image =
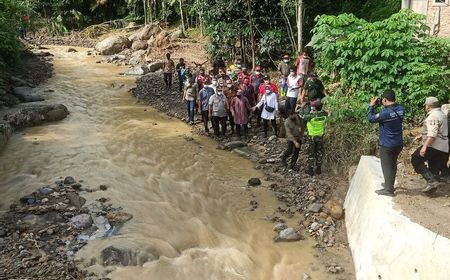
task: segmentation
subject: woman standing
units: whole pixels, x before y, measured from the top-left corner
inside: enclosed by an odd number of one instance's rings
[[[277,96],[272,90],[270,86],[266,86],[264,95],[261,98],[259,102],[253,109],[254,110],[257,108],[261,110],[262,109],[261,117],[263,120],[264,131],[264,135],[267,139],[267,133],[269,120],[271,121],[272,127],[276,136],[277,133],[276,115],[278,111],[278,103]]]

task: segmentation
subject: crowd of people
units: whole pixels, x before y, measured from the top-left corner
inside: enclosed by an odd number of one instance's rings
[[[194,63],[194,67],[189,68],[182,57],[176,65],[168,53],[164,65],[164,79],[167,91],[171,91],[173,73],[177,73],[179,81],[179,92],[186,104],[187,114],[186,121],[195,125],[195,114],[200,113],[205,133],[209,135],[211,126],[216,138],[226,138],[233,135],[239,138],[247,139],[249,130],[253,128],[257,134],[261,129],[265,138],[269,137],[269,124],[272,129],[272,135],[280,136],[282,130],[287,141],[287,147],[281,158],[282,165],[294,170],[298,170],[297,163],[302,143],[307,142],[308,152],[306,173],[312,176],[322,174],[323,138],[328,115],[321,106],[326,95],[324,86],[314,71],[314,61],[311,55],[302,51],[294,61],[286,53],[277,67],[279,82],[274,82],[269,75],[264,74],[261,66],[256,66],[252,69],[247,68],[238,57],[231,65],[227,63],[220,57],[216,58],[208,71],[204,68],[205,62],[201,64]],[[442,181],[450,181],[450,171],[448,164],[450,147],[448,135],[448,103],[441,108],[436,97],[428,97],[424,104],[427,115],[424,125],[424,133],[415,140],[424,139],[423,143],[412,155],[411,162],[415,171],[423,176],[427,184],[423,191],[427,194],[434,193]],[[380,156],[384,182],[381,190],[375,191],[380,195],[394,196],[398,158],[403,148],[403,132],[402,125],[405,112],[404,107],[396,103],[395,92],[387,89],[381,98],[372,98],[368,110],[368,121],[380,124]],[[384,106],[382,110],[376,110],[377,105]]]
[[[175,72],[178,78],[180,95],[186,106],[186,123],[195,124],[196,120],[195,115],[199,114],[203,123],[205,134],[209,135],[211,127],[215,137],[221,139],[233,136],[247,141],[250,129],[255,133],[260,133],[266,138],[273,135],[278,136],[283,132],[287,139],[287,148],[281,158],[282,164],[294,170],[298,170],[296,163],[299,155],[301,144],[308,140],[308,166],[307,173],[311,175],[321,174],[321,170],[323,151],[323,135],[328,114],[322,110],[322,100],[325,96],[325,89],[314,70],[314,61],[307,52],[301,52],[293,62],[287,54],[283,56],[278,68],[278,74],[274,75],[277,80],[272,80],[270,76],[263,73],[262,67],[257,65],[252,70],[243,64],[240,58],[236,58],[232,63],[227,63],[220,57],[216,58],[209,69],[205,69],[206,62],[188,67],[184,59],[180,58],[176,65],[168,53],[163,64],[164,80],[167,92],[172,92],[172,77]]]

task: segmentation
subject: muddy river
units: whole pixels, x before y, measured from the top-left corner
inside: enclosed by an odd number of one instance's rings
[[[5,210],[12,201],[62,176],[73,176],[94,187],[104,184],[110,186],[106,192],[95,192],[88,195],[89,200],[105,196],[135,217],[110,238],[93,240],[77,254],[81,266],[95,272],[106,273],[112,279],[303,279],[305,273],[316,279],[329,279],[314,254],[313,241],[308,240],[292,243],[273,243],[273,224],[265,219],[279,204],[271,192],[263,188],[247,190],[246,183],[250,177],[265,177],[250,162],[232,153],[218,150],[215,143],[207,137],[190,135],[190,127],[138,103],[129,95],[128,90],[134,86],[135,78],[118,75],[125,69],[114,65],[94,63],[100,58],[87,57],[85,49],[75,53],[68,53],[61,47],[51,49],[54,54],[54,77],[40,87],[41,91],[53,89],[43,94],[49,103],[64,103],[72,113],[63,121],[29,129],[16,133],[0,156],[0,176],[1,210]],[[114,267],[105,268],[91,260],[99,257],[101,250],[111,245],[151,256],[142,266]],[[259,206],[255,211],[250,211],[250,200],[258,200]],[[289,223],[295,227],[295,220]]]

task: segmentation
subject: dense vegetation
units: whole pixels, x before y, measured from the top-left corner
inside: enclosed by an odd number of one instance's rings
[[[73,30],[80,30],[90,25],[119,20],[123,22],[134,21],[140,23],[156,21],[172,24],[181,24],[186,29],[194,27],[201,29],[203,34],[208,34],[211,42],[209,50],[212,57],[218,54],[228,57],[232,57],[237,54],[243,56],[247,61],[251,61],[251,42],[254,42],[255,59],[264,64],[269,64],[278,59],[280,54],[287,51],[293,53],[300,49],[297,38],[298,5],[301,5],[302,17],[302,44],[308,43],[310,39],[315,17],[321,14],[338,14],[344,12],[353,12],[356,16],[371,20],[376,20],[386,18],[400,9],[400,1],[394,0],[364,0],[360,1],[354,0],[331,1],[325,0],[215,0],[15,0],[0,0],[0,55],[8,64],[15,60],[18,47],[16,36],[22,15],[30,15],[32,29],[45,27],[54,34],[60,34]],[[250,26],[254,27],[252,31]]]
[[[316,26],[313,30],[317,63],[319,72],[328,85],[332,85],[333,89],[328,97],[326,106],[333,114],[332,123],[330,127],[329,151],[327,155],[330,162],[337,162],[347,165],[358,159],[361,154],[372,154],[377,146],[377,136],[373,132],[378,126],[368,124],[366,117],[367,104],[372,96],[380,96],[385,89],[393,89],[397,94],[397,101],[405,106],[408,120],[415,123],[424,117],[423,103],[426,96],[436,96],[443,102],[447,101],[450,95],[450,40],[428,36],[429,29],[424,23],[424,16],[416,14],[409,10],[403,10],[382,21],[368,22],[348,13],[337,16],[318,16]],[[349,152],[346,153],[333,153],[333,146]]]

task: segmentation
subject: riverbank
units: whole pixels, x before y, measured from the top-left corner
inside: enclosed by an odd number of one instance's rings
[[[217,139],[218,148],[233,151],[252,161],[256,169],[263,171],[269,184],[268,188],[273,191],[278,200],[284,203],[285,207],[274,208],[274,214],[271,220],[274,224],[287,219],[294,219],[298,221],[298,229],[317,240],[316,246],[330,272],[339,273],[344,270],[348,273],[352,273],[351,258],[347,243],[342,205],[348,183],[347,179],[330,174],[328,170],[324,170],[324,174],[313,177],[305,174],[304,169],[306,158],[304,144],[298,164],[301,168],[301,172],[287,169],[281,166],[279,158],[286,147],[286,140],[275,136],[264,139],[262,129],[256,128],[256,124],[252,124],[253,129],[250,129],[248,140],[242,140],[233,135],[228,135],[228,139]],[[139,102],[149,105],[170,116],[184,121],[186,116],[186,109],[180,94],[176,91],[169,93],[165,91],[162,77],[162,73],[150,73],[137,79],[136,88],[132,89],[131,93]],[[196,125],[192,125],[192,133],[203,134],[203,125],[200,115],[195,115]],[[176,82],[172,88],[178,88]],[[337,265],[340,269],[334,269]]]

